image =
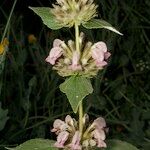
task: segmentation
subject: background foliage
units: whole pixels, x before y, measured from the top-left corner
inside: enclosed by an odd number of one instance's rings
[[[149,10],[150,4],[149,0],[142,1],[142,0],[123,1],[115,0],[108,1],[102,0],[95,1],[99,4],[99,16],[109,22],[115,27],[119,29],[124,35],[123,37],[109,31],[103,30],[91,30],[81,29],[92,42],[101,40],[106,42],[112,55],[109,66],[94,79],[92,81],[95,92],[84,100],[85,106],[85,112],[89,113],[92,120],[98,116],[104,116],[108,124],[109,130],[108,139],[113,138],[123,140],[131,143],[144,150],[150,150],[150,143],[150,86],[149,82],[150,78],[149,74],[150,72],[150,39],[149,35],[150,23],[150,12]],[[8,37],[10,43],[8,52],[6,56],[5,67],[0,77],[0,84],[2,87],[0,98],[1,105],[0,110],[0,150],[5,146],[12,146],[33,138],[49,138],[56,139],[50,132],[50,128],[54,119],[59,118],[64,118],[66,114],[73,113],[65,95],[59,91],[59,84],[65,80],[58,76],[56,72],[51,70],[51,66],[45,63],[45,59],[52,45],[52,41],[56,38],[67,40],[73,37],[74,30],[64,28],[58,31],[52,31],[45,27],[37,16],[36,16],[28,9],[28,5],[43,6],[51,6],[51,2],[47,2],[37,1],[34,3],[27,2],[23,3],[19,0],[10,23]],[[0,24],[0,34],[2,36],[9,13],[6,9],[6,6],[11,8],[12,4],[7,0],[0,3],[0,17],[2,18]],[[32,43],[28,42],[28,35],[33,33],[36,37],[37,41]]]

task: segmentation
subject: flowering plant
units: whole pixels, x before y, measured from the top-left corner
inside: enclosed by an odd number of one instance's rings
[[[53,46],[48,55],[45,61],[52,65],[53,65],[53,69],[56,70],[59,75],[66,78],[65,82],[60,85],[60,90],[65,93],[74,112],[79,114],[79,118],[78,121],[69,115],[66,116],[65,121],[58,119],[55,120],[53,124],[53,129],[50,131],[53,132],[57,135],[57,141],[53,144],[47,143],[47,148],[44,150],[53,149],[62,149],[79,150],[86,149],[84,150],[93,149],[107,148],[110,149],[128,149],[136,150],[135,146],[117,140],[113,140],[106,144],[105,140],[108,130],[105,119],[103,117],[99,117],[93,121],[94,122],[89,121],[89,116],[83,112],[83,104],[82,102],[85,97],[93,92],[92,84],[89,79],[96,76],[98,72],[102,70],[107,64],[108,60],[111,55],[105,43],[101,41],[94,43],[89,41],[85,43],[84,37],[85,37],[84,33],[80,32],[79,29],[80,25],[88,29],[103,28],[110,30],[118,34],[123,35],[113,27],[107,22],[103,20],[99,19],[94,19],[97,14],[96,10],[98,6],[94,2],[93,0],[57,0],[56,4],[53,4],[53,8],[41,7],[30,7],[36,14],[40,16],[44,24],[48,26],[51,29],[55,30],[60,29],[63,27],[69,27],[69,28],[74,26],[75,30],[75,40],[69,40],[67,44],[63,41],[59,39],[54,39]],[[46,145],[46,141],[39,139],[30,141],[30,145],[32,145],[32,149],[38,148],[32,143],[41,143]],[[27,142],[19,147],[27,146],[29,144]],[[17,147],[22,150],[24,149]]]

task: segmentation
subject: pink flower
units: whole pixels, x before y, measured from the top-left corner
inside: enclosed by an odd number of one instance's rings
[[[105,118],[100,117],[95,120],[94,121],[92,125],[91,124],[92,129],[93,127],[94,129],[91,134],[92,138],[93,137],[97,144],[97,147],[106,147],[106,143],[104,141],[106,137],[105,133],[106,123],[104,119]]]
[[[74,53],[73,51],[72,63],[70,67],[69,65],[69,68],[75,71],[76,70],[82,70],[81,64],[80,66],[79,63],[80,55],[79,54],[76,50]]]
[[[92,47],[92,58],[95,60],[97,68],[98,67],[103,67],[108,64],[107,63],[105,60],[107,60],[110,56],[111,55],[108,51],[107,53],[107,47],[105,43],[103,42],[99,42],[95,43]]]
[[[46,58],[46,62],[50,63],[50,64],[54,65],[56,61],[62,54],[62,48],[58,47],[53,47],[55,48],[52,48],[50,52],[48,57]]]
[[[47,62],[53,65],[54,65],[56,61],[63,53],[63,49],[61,48],[61,44],[64,43],[64,42],[58,39],[55,39],[53,43],[53,47],[49,53],[49,56],[45,59],[46,61]]]
[[[65,122],[59,119],[56,119],[53,124],[53,128],[54,127],[51,131],[51,132],[55,132],[57,135],[62,131],[66,130],[67,126]]]
[[[71,148],[71,150],[81,150],[82,149],[80,143],[80,139],[81,139],[79,131],[76,131],[73,137],[71,144],[69,145]]]
[[[57,141],[54,145],[59,148],[64,148],[64,145],[67,140],[69,136],[69,133],[67,131],[63,131],[62,133],[61,131],[57,137]]]
[[[53,124],[53,130],[52,128],[51,132],[55,132],[56,136],[57,135],[61,132],[64,131],[68,131],[73,130],[74,132],[75,128],[74,125],[75,121],[73,119],[70,115],[68,115],[65,117],[65,121],[59,120],[61,119],[56,119]]]

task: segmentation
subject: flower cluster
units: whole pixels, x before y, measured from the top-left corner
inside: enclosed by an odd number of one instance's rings
[[[89,21],[89,20],[97,15],[96,13],[97,5],[96,6],[93,2],[93,0],[57,0],[57,4],[53,4],[54,9],[51,9],[51,11],[55,17],[57,22],[58,21],[61,24],[66,27],[72,27],[76,22],[79,26],[82,22],[86,22]]]
[[[93,44],[90,42],[88,42],[84,43],[84,35],[82,32],[80,35],[80,53],[76,50],[75,43],[74,41],[70,40],[69,39],[68,44],[65,44],[65,42],[58,39],[55,39],[53,43],[53,47],[50,51],[48,56],[45,61],[53,65],[53,69],[57,71],[59,75],[64,77],[67,76],[75,75],[76,74],[83,75],[86,77],[92,77],[96,75],[99,70],[103,69],[103,67],[107,65],[107,60],[110,56],[111,54],[107,51],[107,47],[105,43],[101,41],[94,44]]]
[[[94,121],[92,124],[88,125],[88,115],[86,114],[83,118],[83,122],[84,128],[83,133],[80,133],[78,129],[78,123],[75,119],[68,115],[66,116],[65,121],[63,121],[59,119],[54,120],[53,129],[50,131],[55,133],[57,136],[57,141],[55,144],[56,147],[61,148],[69,149],[74,150],[80,150],[98,146],[99,148],[106,147],[106,143],[104,141],[106,137],[105,135],[106,125],[104,118],[100,117],[95,120]]]

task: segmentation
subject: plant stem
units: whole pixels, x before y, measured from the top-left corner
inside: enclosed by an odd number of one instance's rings
[[[82,137],[83,127],[83,109],[82,100],[79,105],[79,131]]]
[[[17,0],[15,0],[11,9],[11,11],[8,18],[4,31],[1,41],[1,43],[4,39],[6,35],[7,30],[10,23],[10,20],[12,16],[14,10]]]
[[[83,111],[82,100],[79,105],[79,131],[82,137],[83,127]],[[76,46],[76,50],[79,54],[80,56],[80,51],[79,38],[79,26],[76,22],[75,24],[75,32]]]

